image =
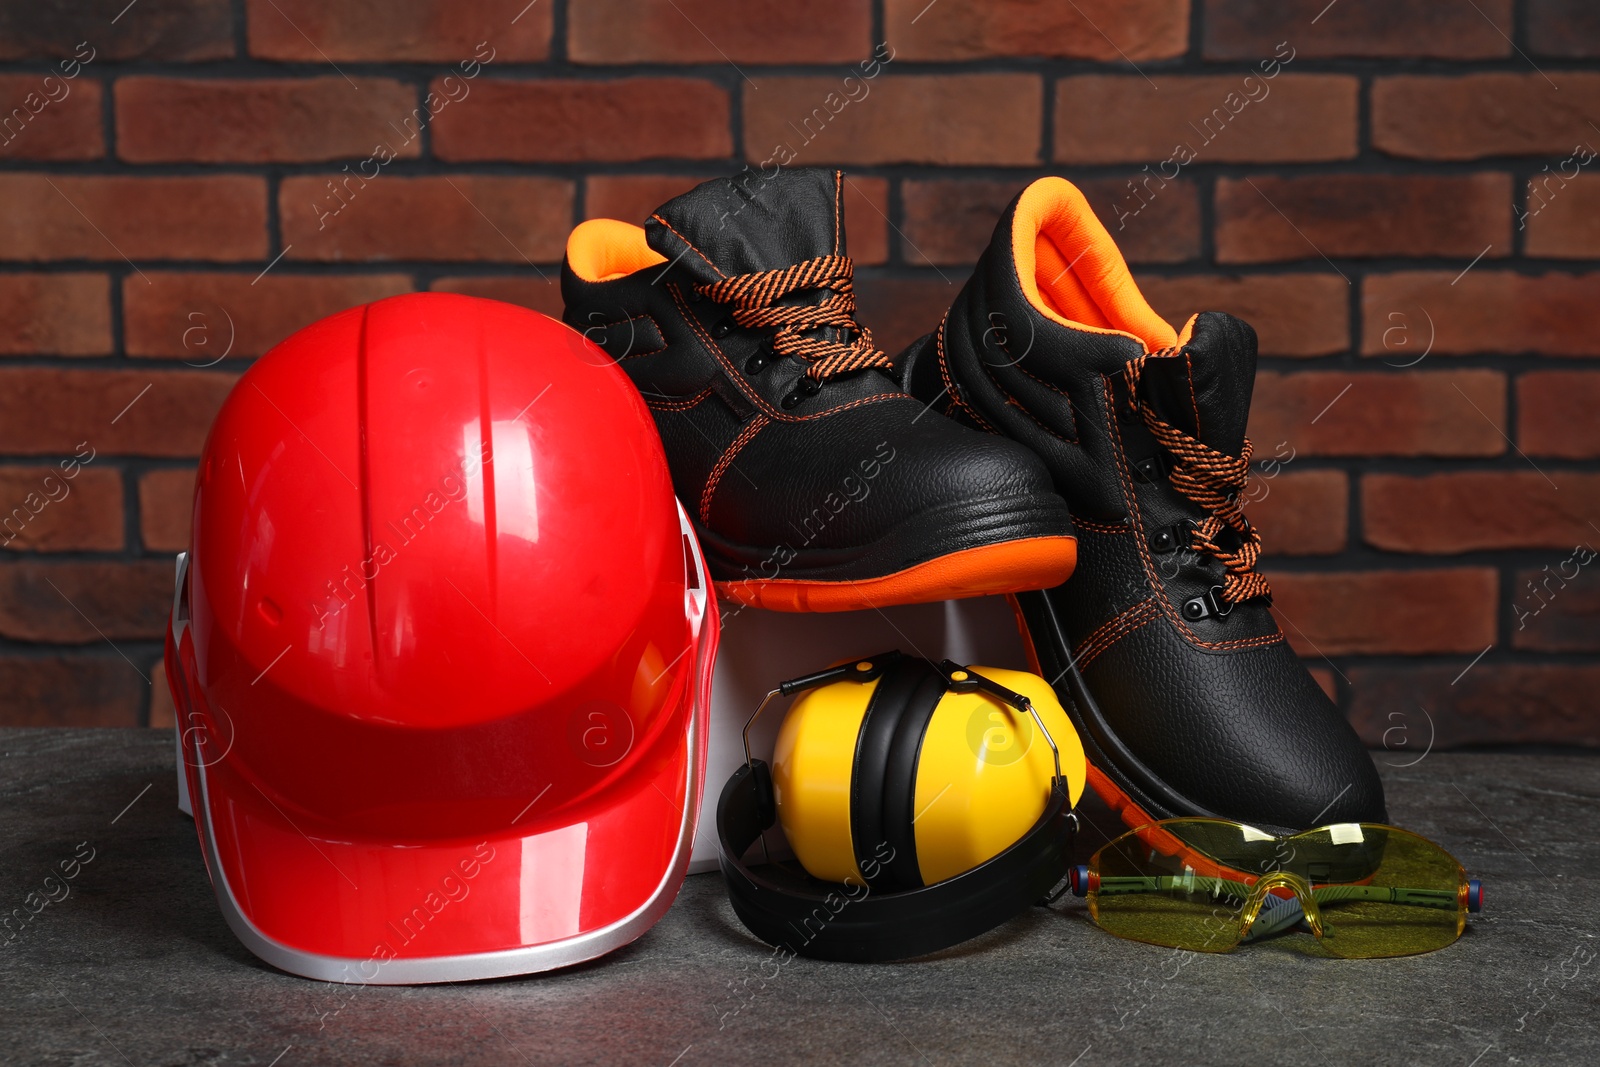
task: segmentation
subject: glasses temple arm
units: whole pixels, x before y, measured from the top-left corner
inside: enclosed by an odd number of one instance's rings
[[[1324,885],[1312,888],[1312,897],[1318,904],[1356,900],[1453,909],[1458,906],[1459,897],[1457,891],[1357,885]],[[1101,894],[1132,893],[1197,888],[1219,895],[1218,891],[1242,898],[1249,897],[1251,886],[1244,882],[1198,875],[1162,875],[1158,876],[1099,876],[1097,888]]]

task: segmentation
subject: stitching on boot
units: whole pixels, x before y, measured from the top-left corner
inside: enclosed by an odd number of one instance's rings
[[[1084,519],[1074,515],[1070,517],[1073,525],[1077,528],[1103,534],[1114,535],[1130,533],[1130,527],[1128,523],[1116,524],[1106,524]]]
[[[736,437],[724,452],[711,471],[702,493],[699,508],[699,515],[701,522],[709,525],[709,511],[713,495],[723,476],[737,455],[759,431],[771,422],[758,414]]]
[[[1077,665],[1080,671],[1086,669],[1091,662],[1129,634],[1162,616],[1162,610],[1153,597],[1138,603],[1118,614],[1092,632],[1075,651]]]
[[[656,354],[667,350],[671,345],[666,339],[666,333],[651,313],[644,312],[637,315],[629,315],[619,319],[590,325],[588,329],[599,327],[606,329],[625,323],[637,322],[641,320],[649,323],[662,340],[662,344],[658,348],[637,352],[629,351],[620,356],[611,357],[618,361]],[[587,331],[579,331],[583,333],[587,339]],[[604,351],[604,346],[598,346]]]
[[[696,407],[714,394],[714,389],[709,386],[691,397],[675,400],[657,400],[646,396],[645,403],[653,410],[673,412],[684,412]]]
[[[1219,651],[1239,650],[1272,645],[1286,640],[1281,631],[1273,635],[1213,642],[1203,640],[1189,626],[1172,604],[1164,585],[1160,581],[1147,545],[1131,474],[1125,465],[1122,439],[1116,418],[1112,376],[1102,375],[1102,396],[1107,423],[1110,428],[1113,458],[1116,462],[1125,503],[1136,530],[1135,539],[1147,577],[1164,613],[1187,640],[1198,647]]]
[[[837,169],[834,171],[835,183],[834,237],[833,254],[840,255],[841,229],[841,223],[843,211],[842,196],[843,172]]]
[[[721,277],[725,278],[726,274],[700,250],[690,241],[675,229],[670,223],[657,213],[653,213],[651,218],[660,223],[683,242],[689,249],[693,251],[710,267]]]
[[[1066,390],[1042,379],[1017,364],[1012,364],[1011,368],[1019,371],[1042,387],[1059,395],[1066,401],[1072,436],[1066,436],[1040,419],[1024,404],[1016,398],[998,378],[994,369],[984,359],[978,358],[977,362],[990,382],[1005,399],[1006,404],[1022,413],[1042,431],[1060,441],[1077,447],[1081,442],[1081,437],[1078,433],[1075,410],[1070,397]],[[944,345],[943,324],[939,336],[939,365],[947,386],[954,396],[954,386],[947,368]],[[969,404],[958,399],[959,406],[990,432],[998,432]]]
[[[1052,430],[1052,434],[1062,440],[1075,444],[1081,443],[1081,435],[1078,431],[1075,409],[1070,395],[1067,390],[1043,379],[1029,371],[1018,363],[1011,366],[1043,388],[1058,394],[1066,402],[1068,419],[1071,424],[1071,436],[1064,436],[1060,433]],[[1036,423],[1041,421],[1035,418]]]
[[[999,433],[973,406],[964,399],[956,385],[948,364],[948,354],[946,344],[946,333],[949,314],[947,310],[936,332],[936,355],[941,377],[950,400],[951,407],[964,413],[986,431],[992,433]]]

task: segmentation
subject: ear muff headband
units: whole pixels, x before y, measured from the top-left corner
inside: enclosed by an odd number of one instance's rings
[[[913,829],[917,761],[928,724],[949,686],[947,680],[927,660],[899,655],[885,667],[866,709],[858,735],[852,772],[851,795],[851,840],[858,869],[872,889],[892,891],[916,888],[922,884]]]
[[[753,870],[742,857],[777,818],[770,769],[764,761],[751,759],[732,775],[719,797],[717,819],[722,869],[735,913],[751,931],[768,943],[811,958],[858,962],[876,962],[918,956],[946,948],[993,929],[1043,898],[1068,874],[1068,846],[1076,825],[1066,778],[1054,778],[1048,802],[1034,826],[1016,842],[979,866],[933,885],[897,891],[878,888],[877,869],[899,860],[899,850],[889,859],[873,856],[874,841],[863,857],[860,844],[855,845],[865,882],[836,885],[774,863]],[[868,672],[856,667],[835,668],[779,686],[784,695],[847,677],[866,680],[895,668],[897,655],[875,657]],[[920,661],[949,687],[949,672]],[[1008,693],[992,684],[981,687],[992,692]],[[897,726],[908,706],[901,705]]]

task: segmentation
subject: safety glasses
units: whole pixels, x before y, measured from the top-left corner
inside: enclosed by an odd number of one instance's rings
[[[1314,934],[1323,953],[1342,958],[1375,958],[1411,955],[1441,949],[1459,938],[1469,913],[1481,909],[1481,884],[1441,847],[1409,831],[1378,824],[1334,824],[1280,838],[1234,821],[1172,818],[1133,830],[1106,844],[1071,874],[1072,892],[1087,899],[1089,913],[1100,927],[1123,938],[1188,950],[1226,953],[1242,942],[1299,928]]]

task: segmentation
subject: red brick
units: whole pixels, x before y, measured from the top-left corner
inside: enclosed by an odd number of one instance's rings
[[[1152,307],[1179,329],[1194,314],[1201,311],[1224,311],[1248,322],[1257,330],[1259,351],[1264,356],[1323,357],[1349,348],[1348,282],[1334,273],[1294,273],[1281,275],[1259,274],[1233,276],[1191,275],[1165,277],[1140,274],[1136,279]]]
[[[1547,273],[1533,276],[1476,268],[1465,273],[1424,271],[1368,275],[1363,283],[1362,302],[1363,354],[1386,356],[1396,365],[1415,359],[1431,335],[1430,354],[1527,353],[1561,356],[1600,356],[1600,305],[1594,297],[1600,288],[1600,274]],[[1416,337],[1415,347],[1407,346],[1401,355],[1385,344],[1385,332],[1400,324]]]
[[[1405,655],[1440,653],[1477,653],[1494,640],[1498,574],[1491,568],[1442,569],[1347,572],[1270,572],[1274,609],[1292,646],[1301,654],[1330,656],[1356,654]]]
[[[147,283],[134,274],[126,277],[123,284],[124,342],[128,355],[181,359],[195,366],[207,366],[225,355],[235,358],[258,356],[299,329],[340,310],[412,290],[410,277],[394,274],[333,276],[283,274],[280,267],[258,278],[256,274],[149,272]]]
[[[610,218],[642,223],[664,203],[702,183],[708,178],[671,175],[594,175],[587,179],[585,218]],[[844,209],[847,251],[858,266],[884,263],[887,259],[888,201],[888,180],[878,177],[846,175],[844,179]]]
[[[460,63],[474,60],[496,62],[536,62],[548,59],[554,4],[547,0],[523,8],[521,3],[487,0],[342,0],[337,4],[313,0],[247,0],[247,22],[250,54],[258,58],[323,64],[342,61],[422,61]]]
[[[896,49],[895,58],[908,61],[957,60],[991,57],[1040,56],[1083,59],[1110,62],[1179,57],[1188,50],[1189,0],[1084,0],[1071,5],[1034,1],[998,4],[981,0],[940,0],[935,8],[925,0],[887,0],[885,8],[886,36]]]
[[[935,329],[966,280],[965,273],[946,271],[947,280],[931,273],[912,278],[869,277],[857,280],[859,320],[873,332],[875,344],[892,355],[899,353],[913,341]]]
[[[1465,160],[1504,155],[1566,155],[1592,132],[1586,118],[1600,112],[1600,72],[1557,71],[1553,83],[1537,72],[1494,72],[1459,76],[1399,75],[1377,79],[1371,88],[1372,146],[1394,156],[1428,159]]]
[[[6,327],[0,331],[0,354],[42,354],[75,356],[108,354],[112,348],[108,278],[97,274],[51,274],[0,274],[0,322]]]
[[[148,727],[172,729],[176,721],[176,709],[168,683],[165,670],[161,664],[157,664],[151,675],[152,683]]]
[[[901,229],[901,257],[915,265],[941,264],[971,265],[991,242],[998,217],[1019,191],[1017,182],[1010,180],[907,180],[902,183],[903,219]]]
[[[102,653],[42,657],[0,656],[0,691],[8,695],[0,705],[0,726],[137,727],[148,688],[149,665],[133,666],[109,647]]]
[[[1150,175],[1140,174],[1131,179],[1114,178],[1081,180],[1076,183],[1108,230],[1126,259],[1133,263],[1175,263],[1195,259],[1200,253],[1200,218],[1198,189],[1187,178],[1165,181]]]
[[[658,208],[669,200],[692,189],[712,176],[621,174],[617,175],[592,175],[585,179],[585,219],[610,218],[641,224]],[[850,254],[858,266],[884,263],[887,259],[888,203],[888,180],[879,177],[845,175],[846,244]]]
[[[189,62],[230,58],[235,54],[231,0],[140,0],[136,16],[118,17],[128,5],[127,0],[88,0],[71,4],[18,3],[0,6],[0,59],[36,60],[40,57],[74,57],[91,62],[129,60]],[[90,49],[79,49],[85,41]]]
[[[871,6],[851,0],[816,0],[802,5],[776,0],[700,0],[692,5],[680,5],[668,0],[587,0],[568,8],[568,56],[575,63],[614,64],[628,63],[777,64],[834,63],[867,58],[871,50]]]
[[[1313,678],[1324,691],[1328,698],[1337,703],[1340,697],[1334,673],[1330,668],[1307,665]]]
[[[1516,381],[1518,437],[1521,448],[1528,455],[1580,459],[1600,458],[1600,420],[1594,416],[1600,409],[1600,372],[1535,371],[1520,375]]]
[[[1581,58],[1600,57],[1600,8],[1588,0],[1529,0],[1527,7],[1527,42],[1531,51],[1542,55]]]
[[[1595,166],[1595,148],[1591,142],[1582,155],[1573,155],[1546,167],[1530,181],[1523,214],[1517,221],[1526,228],[1525,254],[1538,257],[1587,259],[1600,257],[1600,174],[1588,173],[1569,178],[1580,164]]]
[[[473,84],[470,97],[441,111],[432,122],[433,153],[441,159],[455,161],[499,160],[520,162],[627,161],[666,158],[724,159],[732,154],[728,92],[707,80],[680,78],[627,78],[609,81],[579,80],[513,81],[486,79]],[[436,81],[434,92],[444,91]]]
[[[1488,549],[1531,548],[1569,548],[1583,541],[1600,540],[1600,531],[1590,522],[1600,511],[1600,474],[1558,469],[1549,480],[1536,470],[1472,471],[1424,475],[1370,474],[1363,476],[1361,490],[1366,542],[1387,551],[1446,554]]]
[[[195,473],[193,467],[185,469],[152,471],[140,476],[138,488],[142,545],[147,551],[176,552],[189,548]]]
[[[1043,85],[1036,75],[1007,73],[884,75],[847,88],[838,77],[769,77],[743,96],[745,151],[750,160],[788,165],[919,163],[990,166],[1038,164],[1040,157]]]
[[[87,465],[73,457],[74,448],[63,450],[68,458],[48,466],[0,467],[0,548],[46,552],[71,551],[114,551],[124,547],[123,487],[119,472],[101,465]],[[86,448],[80,454],[94,464],[97,455]]]
[[[0,636],[21,641],[60,644],[89,644],[102,641],[156,640],[162,637],[172,602],[173,568],[171,561],[61,562],[15,561],[0,569]]]
[[[1494,456],[1506,451],[1506,442],[1496,427],[1505,423],[1506,383],[1500,372],[1470,369],[1441,375],[1427,372],[1357,373],[1341,371],[1260,372],[1257,377],[1248,432],[1254,441],[1273,444],[1284,441],[1300,455]]]
[[[1351,720],[1368,744],[1379,743],[1384,731],[1395,724],[1392,711],[1425,708],[1433,723],[1434,751],[1478,745],[1531,744],[1600,745],[1600,716],[1594,715],[1594,694],[1600,690],[1600,665],[1525,665],[1485,660],[1469,667],[1470,657],[1463,657],[1459,663],[1441,667],[1359,667],[1351,670]],[[1407,733],[1418,738],[1406,748],[1424,751],[1422,740],[1429,732],[1425,716],[1406,719]]]
[[[511,303],[532,309],[559,320],[564,308],[557,271],[549,270],[542,278],[531,271],[516,275],[477,275],[439,278],[434,281],[432,289],[436,291],[453,292]]]
[[[59,72],[0,76],[0,160],[84,160],[104,156],[101,82],[86,77],[66,78]]]
[[[1513,647],[1549,652],[1600,652],[1600,553],[1600,533],[1566,550],[1557,550],[1541,568],[1520,570],[1514,574],[1510,608]]]
[[[904,181],[901,192],[905,215],[902,230],[902,257],[912,264],[971,264],[990,243],[999,217],[1024,186],[1015,179],[987,180],[931,179]],[[1177,262],[1196,257],[1199,251],[1199,211],[1196,187],[1188,180],[1169,182],[1142,201],[1129,192],[1129,182],[1121,179],[1091,179],[1079,185],[1130,262]]]
[[[99,455],[196,456],[213,417],[237,376],[195,370],[60,370],[42,367],[0,368],[0,453],[71,455],[83,440]]]
[[[1286,178],[1266,176],[1242,179],[1220,179],[1216,186],[1216,256],[1218,263],[1249,263],[1328,258],[1421,256],[1473,258],[1486,251],[1489,258],[1511,254],[1511,176],[1487,173],[1466,176],[1326,175]]]
[[[1293,453],[1274,442],[1256,442],[1255,468],[1242,500],[1252,524],[1262,532],[1267,558],[1333,554],[1345,550],[1348,531],[1348,478],[1342,471],[1326,470],[1293,471]]]
[[[584,219],[609,218],[642,225],[655,210],[668,201],[692,189],[714,176],[710,174],[691,175],[626,173],[622,174],[590,175],[585,180]]]
[[[383,177],[361,185],[352,183],[330,190],[330,177],[286,177],[279,192],[284,241],[295,246],[287,255],[292,259],[340,261],[437,260],[481,260],[503,262],[550,263],[560,261],[572,220],[574,188],[569,180],[543,177],[499,177],[458,175],[418,178]]]
[[[122,262],[124,255],[136,263],[145,259],[245,260],[263,257],[267,249],[265,181],[259,177],[239,175],[169,177],[49,176],[41,173],[0,174],[0,257],[16,260],[87,259]]]
[[[1297,58],[1356,57],[1434,57],[1452,59],[1492,59],[1511,55],[1512,17],[1512,0],[1475,0],[1470,5],[1441,4],[1434,0],[1308,0],[1296,3],[1283,0],[1207,0],[1203,52],[1208,59],[1257,59],[1272,55],[1279,42],[1291,41]]]
[[[1346,75],[1282,74],[1268,81],[1255,74],[1203,75],[1078,75],[1058,81],[1055,116],[1055,160],[1079,164],[1160,161],[1153,171],[1167,179],[1189,163],[1317,161],[1354,158],[1357,150],[1357,79]]]
[[[372,174],[390,157],[413,158],[421,154],[416,130],[424,114],[415,88],[391,79],[326,77],[290,79],[193,79],[154,77],[123,77],[116,82],[117,155],[128,162],[290,162],[340,159],[371,160]]]
[[[889,184],[886,178],[847,175],[845,179],[844,210],[846,222],[846,243],[849,253],[858,266],[885,263],[888,258],[888,198]]]

